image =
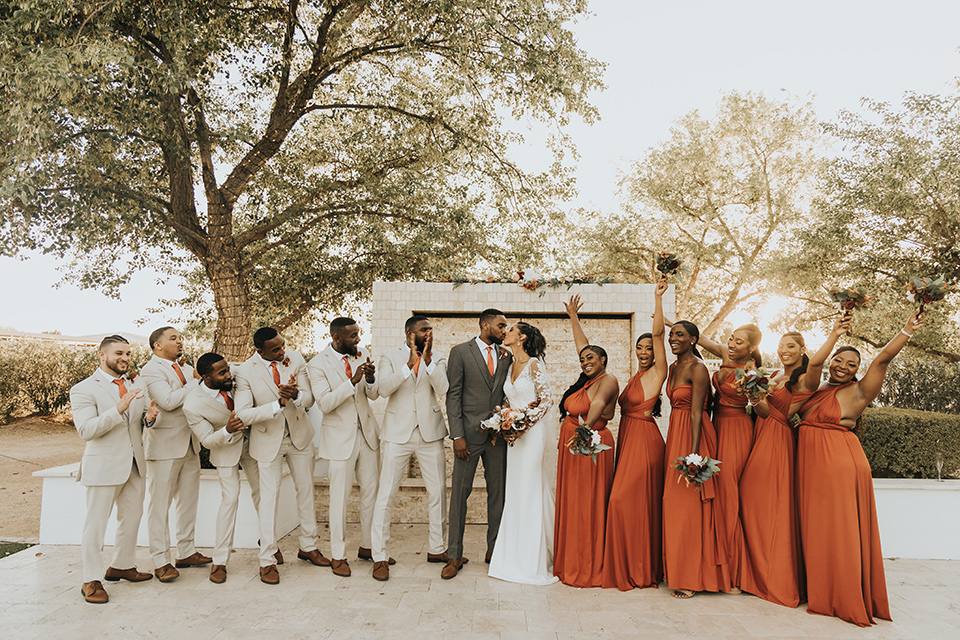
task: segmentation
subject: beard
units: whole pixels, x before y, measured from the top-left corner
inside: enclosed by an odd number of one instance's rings
[[[498,345],[502,345],[503,341],[503,338],[497,336],[491,335],[489,337],[492,344]]]
[[[352,357],[356,357],[358,352],[358,347],[355,345],[349,345],[345,343],[342,344],[343,352],[347,355]]]

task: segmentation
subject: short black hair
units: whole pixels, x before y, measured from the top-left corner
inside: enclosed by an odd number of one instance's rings
[[[196,370],[199,375],[203,376],[209,373],[217,362],[224,360],[223,356],[219,354],[211,352],[208,352],[199,357],[196,363]]]
[[[110,344],[119,343],[129,344],[129,341],[123,337],[117,334],[104,337],[99,346],[98,351],[104,351]]]
[[[423,321],[429,321],[428,317],[421,315],[413,315],[406,320],[404,327],[405,332],[410,330],[419,323]]]
[[[149,345],[152,350],[157,342],[161,339],[166,332],[170,330],[175,330],[175,327],[169,326],[164,326],[153,331],[150,335],[148,341],[149,341]]]
[[[254,332],[253,339],[254,344],[257,349],[262,349],[267,341],[271,340],[278,336],[279,332],[273,327],[263,327]]]
[[[354,319],[347,317],[337,317],[330,323],[330,334],[339,334],[347,327],[358,324]]]
[[[479,319],[479,323],[482,328],[483,323],[488,322],[492,319],[496,317],[506,315],[501,311],[494,308],[488,308],[482,312]]]

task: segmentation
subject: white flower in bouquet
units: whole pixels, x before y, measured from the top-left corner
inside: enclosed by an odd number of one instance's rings
[[[688,465],[695,464],[693,465],[702,466],[704,460],[703,457],[696,453],[692,453],[685,457],[684,462]]]
[[[595,447],[601,443],[601,436],[597,430],[592,430],[590,443],[592,447]]]

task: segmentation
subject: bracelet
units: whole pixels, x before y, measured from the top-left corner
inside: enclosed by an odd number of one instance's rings
[[[912,335],[914,334],[908,333],[903,329],[899,332],[908,337],[908,339],[912,338]]]

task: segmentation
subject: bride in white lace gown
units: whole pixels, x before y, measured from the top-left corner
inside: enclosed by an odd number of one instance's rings
[[[513,408],[535,407],[537,422],[508,449],[504,508],[499,530],[488,573],[492,577],[516,583],[547,585],[559,580],[553,574],[553,550],[557,437],[548,380],[542,360],[546,343],[540,331],[528,323],[519,322],[508,331],[503,344],[512,349],[514,358],[504,385],[505,401]]]

